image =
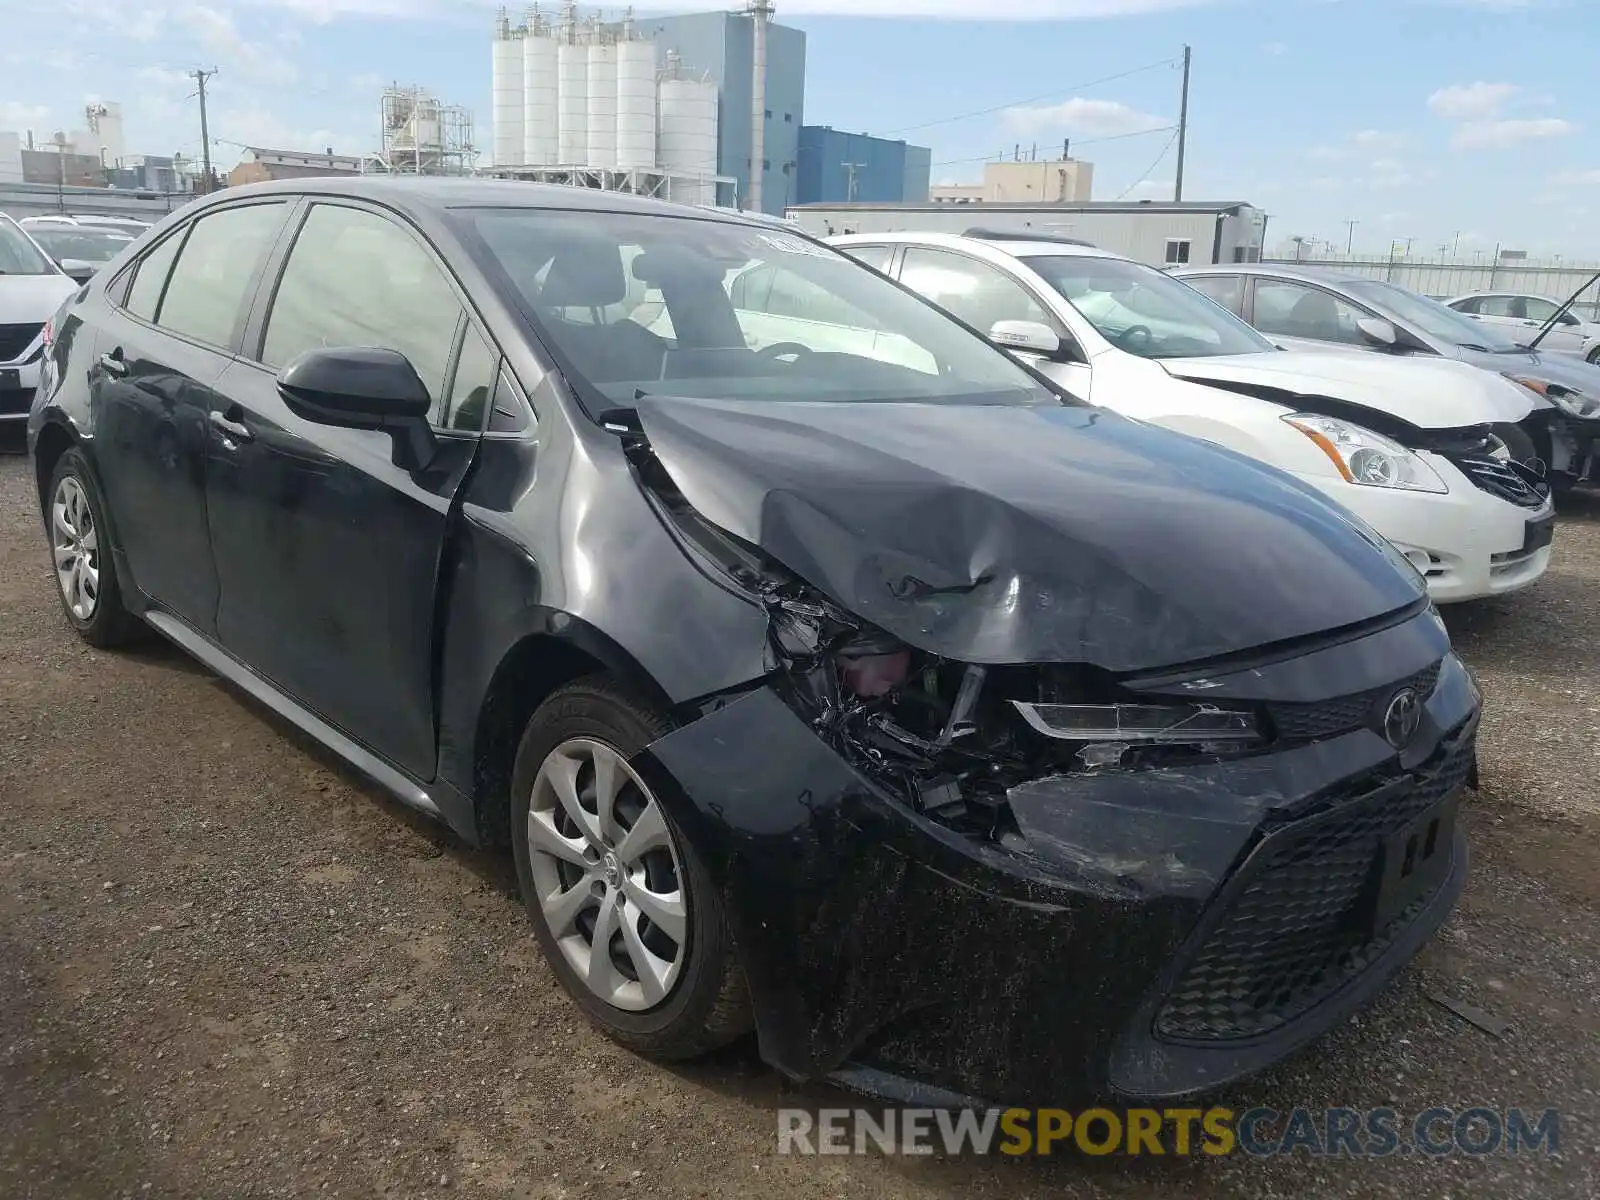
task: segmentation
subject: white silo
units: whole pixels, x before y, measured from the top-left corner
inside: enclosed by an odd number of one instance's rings
[[[523,61],[521,40],[511,28],[506,12],[502,9],[496,19],[492,49],[491,79],[493,156],[495,164],[501,166],[520,165],[523,157],[524,139]]]
[[[617,46],[598,37],[589,47],[587,83],[588,93],[586,165],[599,168],[615,169],[617,158]]]
[[[625,39],[617,47],[617,167],[624,170],[651,169],[657,165],[657,115],[656,50],[653,42]]]
[[[527,36],[522,41],[522,55],[524,110],[524,161],[531,166],[552,166],[558,162],[559,48],[548,25],[539,15],[536,6],[529,16]]]
[[[659,95],[659,134],[658,151],[661,169],[670,173],[697,177],[691,182],[672,182],[671,199],[693,204],[713,204],[716,199],[713,177],[717,171],[718,90],[712,80],[678,78],[676,70],[669,70],[668,77],[661,81]]]
[[[558,60],[559,96],[558,119],[558,160],[562,166],[581,165],[587,156],[587,104],[588,46],[571,39],[559,44]]]

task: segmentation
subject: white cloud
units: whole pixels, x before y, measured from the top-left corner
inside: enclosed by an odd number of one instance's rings
[[[43,106],[31,105],[16,101],[0,102],[0,127],[14,132],[45,124],[50,116],[50,108]]]
[[[1062,130],[1091,136],[1104,137],[1151,131],[1171,126],[1170,119],[1139,111],[1119,102],[1075,97],[1057,105],[1008,108],[1004,114],[1005,122],[1018,133],[1033,134]]]
[[[1452,146],[1462,150],[1507,149],[1529,142],[1568,136],[1577,133],[1581,127],[1570,121],[1558,118],[1471,121],[1460,126],[1452,139]]]
[[[1351,140],[1354,145],[1363,150],[1375,152],[1393,152],[1403,148],[1410,142],[1406,134],[1373,129],[1366,129],[1352,135]]]
[[[1263,52],[1268,55],[1276,57],[1281,56],[1287,53],[1289,48],[1286,43],[1279,41],[1274,41],[1263,46]]]
[[[1502,83],[1490,83],[1480,81],[1465,85],[1454,85],[1437,90],[1429,96],[1427,102],[1429,109],[1437,115],[1451,120],[1485,120],[1497,116],[1504,105],[1521,90],[1517,85]]]
[[[206,48],[220,59],[238,67],[244,76],[264,82],[285,83],[293,81],[297,74],[296,67],[283,56],[280,49],[261,46],[245,38],[229,14],[203,5],[195,5],[181,10],[180,18],[195,34]]]
[[[1600,186],[1600,168],[1589,170],[1572,170],[1562,171],[1552,175],[1550,182],[1558,187],[1573,186],[1571,187]]]

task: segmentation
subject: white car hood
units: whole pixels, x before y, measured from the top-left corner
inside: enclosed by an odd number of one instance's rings
[[[25,324],[42,323],[50,319],[64,300],[81,286],[69,277],[61,274],[41,275],[12,275],[0,274],[0,324]]]
[[[1380,411],[1421,428],[1450,428],[1489,423],[1514,423],[1526,417],[1538,404],[1529,391],[1491,372],[1450,359],[1391,358],[1375,354],[1288,351],[1243,355],[1158,360],[1171,375],[1201,383],[1235,383],[1304,396],[1319,396]]]

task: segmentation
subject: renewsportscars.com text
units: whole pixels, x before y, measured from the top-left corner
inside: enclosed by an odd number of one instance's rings
[[[1230,1155],[1382,1158],[1397,1154],[1430,1156],[1559,1153],[1559,1113],[1555,1110],[1498,1109],[1477,1106],[1461,1108],[1433,1107],[1408,1116],[1390,1108],[1267,1109],[1185,1108],[994,1109],[954,1111],[939,1109],[780,1109],[777,1136],[779,1154],[966,1154],[1046,1155],[1065,1154],[1148,1156]]]

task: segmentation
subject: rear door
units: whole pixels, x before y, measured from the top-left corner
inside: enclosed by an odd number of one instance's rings
[[[411,227],[382,209],[332,200],[309,203],[245,337],[245,353],[224,375],[208,417],[207,488],[212,544],[221,590],[217,627],[221,645],[312,711],[420,782],[433,778],[436,754],[433,671],[439,577],[452,502],[474,455],[499,370],[499,352],[482,331],[434,249]],[[316,425],[291,414],[276,389],[277,371],[307,349],[341,346],[384,347],[405,354],[431,392],[438,450],[430,463],[415,471],[395,465],[389,434]]]
[[[208,413],[219,403],[215,386],[231,358],[263,265],[283,228],[290,202],[280,200],[232,205],[211,211],[169,233],[134,265],[132,279],[113,283],[117,297],[97,334],[89,387],[95,425],[95,463],[122,549],[138,589],[197,630],[214,633],[219,586],[208,539],[204,468]]]

